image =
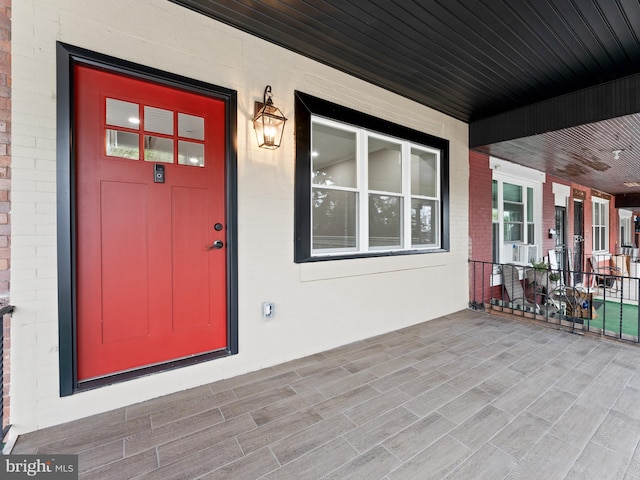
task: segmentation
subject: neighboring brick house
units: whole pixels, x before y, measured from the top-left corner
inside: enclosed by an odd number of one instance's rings
[[[529,243],[537,246],[537,261],[548,256],[548,251],[561,244],[569,249],[573,270],[589,271],[587,260],[594,252],[593,227],[592,221],[594,205],[602,206],[606,211],[607,238],[599,250],[616,253],[621,244],[633,241],[633,235],[624,240],[620,238],[620,215],[615,205],[614,197],[568,181],[548,173],[532,171],[475,151],[470,151],[469,162],[470,175],[469,198],[470,259],[481,262],[512,263],[528,264],[523,258],[517,259],[509,248],[512,244]],[[505,214],[496,198],[492,198],[492,185],[501,185],[500,178],[510,187],[527,189],[533,196],[534,206],[527,205],[534,213],[535,218],[529,220],[529,233],[532,238],[504,238],[502,242],[496,242],[494,236],[504,227],[498,223]],[[481,276],[476,271],[475,283],[471,272],[472,297],[480,298]],[[564,242],[560,241],[557,233],[552,239],[550,230],[558,230],[557,214],[564,218]],[[577,233],[574,210],[577,204],[582,207],[583,231]],[[579,246],[576,241],[582,244],[582,255],[575,256],[575,251]],[[505,192],[504,207],[509,203]],[[521,199],[526,196],[523,190]],[[495,210],[492,215],[492,204]]]

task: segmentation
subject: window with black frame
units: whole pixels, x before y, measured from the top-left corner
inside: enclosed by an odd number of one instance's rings
[[[296,262],[302,262],[357,257],[447,251],[448,243],[448,141],[296,92]]]

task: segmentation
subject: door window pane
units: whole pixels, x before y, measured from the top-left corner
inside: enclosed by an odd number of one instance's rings
[[[371,194],[369,196],[369,244],[371,248],[396,246],[400,247],[402,243],[402,197]]]
[[[356,240],[357,224],[357,194],[353,192],[314,188],[312,202],[313,231],[312,248],[316,250],[337,249],[354,249],[358,246]]]
[[[106,155],[109,156],[139,160],[139,135],[133,133],[107,129],[106,134]]]
[[[412,227],[412,246],[431,245],[437,243],[438,233],[437,201],[433,200],[416,199],[412,199],[411,211]]]
[[[370,137],[368,141],[368,173],[369,189],[381,191],[398,193],[402,192],[402,174],[401,145]]]
[[[320,124],[313,124],[312,131],[312,182],[316,185],[324,185],[354,188],[357,186],[356,173],[356,157],[357,145],[355,132],[336,128]]]
[[[169,135],[173,135],[174,130],[173,123],[173,112],[171,111],[148,106],[144,106],[144,130],[147,131]]]
[[[204,167],[204,144],[184,141],[178,141],[178,163],[184,165]]]
[[[199,140],[204,140],[204,118],[182,113],[178,113],[178,135],[181,137]]]
[[[415,149],[411,149],[411,191],[412,195],[417,195],[433,197],[437,197],[437,183],[438,179],[437,164],[437,157],[435,153],[427,152]]]
[[[144,136],[144,157],[145,161],[173,163],[174,154],[173,147],[173,140],[167,138],[152,136]]]
[[[135,129],[139,128],[140,121],[139,106],[138,104],[110,98],[106,98],[106,123],[109,125]]]

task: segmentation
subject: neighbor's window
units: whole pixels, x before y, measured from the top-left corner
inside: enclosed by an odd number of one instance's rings
[[[633,212],[629,210],[621,209],[618,210],[619,214],[620,236],[620,246],[631,246],[633,242],[632,237],[632,220]]]
[[[543,256],[541,252],[542,238],[542,184],[544,180],[544,174],[505,161],[492,158],[491,168],[493,169],[492,194],[492,211],[493,259],[495,263],[511,263],[528,264],[534,261],[538,261]],[[507,170],[506,174],[500,172]]]
[[[608,219],[609,204],[608,200],[595,197],[592,199],[593,213],[593,252],[604,252],[608,251],[608,231],[609,217]]]
[[[436,147],[404,137],[382,134],[360,123],[348,121],[361,118],[346,108],[344,122],[309,113],[305,119],[296,109],[296,120],[301,119],[308,135],[297,135],[296,220],[296,262],[350,256],[361,256],[441,250],[448,245],[448,238],[443,239],[443,200],[443,141]],[[427,140],[433,138],[422,133],[417,138]],[[400,127],[393,133],[402,133],[405,129]]]

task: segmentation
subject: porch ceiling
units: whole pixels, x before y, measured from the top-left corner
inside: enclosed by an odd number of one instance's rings
[[[472,148],[614,194],[623,196],[640,207],[640,186],[625,186],[625,182],[640,182],[640,99],[640,53],[640,4],[635,0],[335,0],[288,0],[280,2],[247,0],[170,0],[264,39],[469,123]],[[507,135],[500,134],[515,122],[526,127]],[[573,103],[566,103],[577,91],[582,93]],[[621,150],[616,160],[613,150]]]

